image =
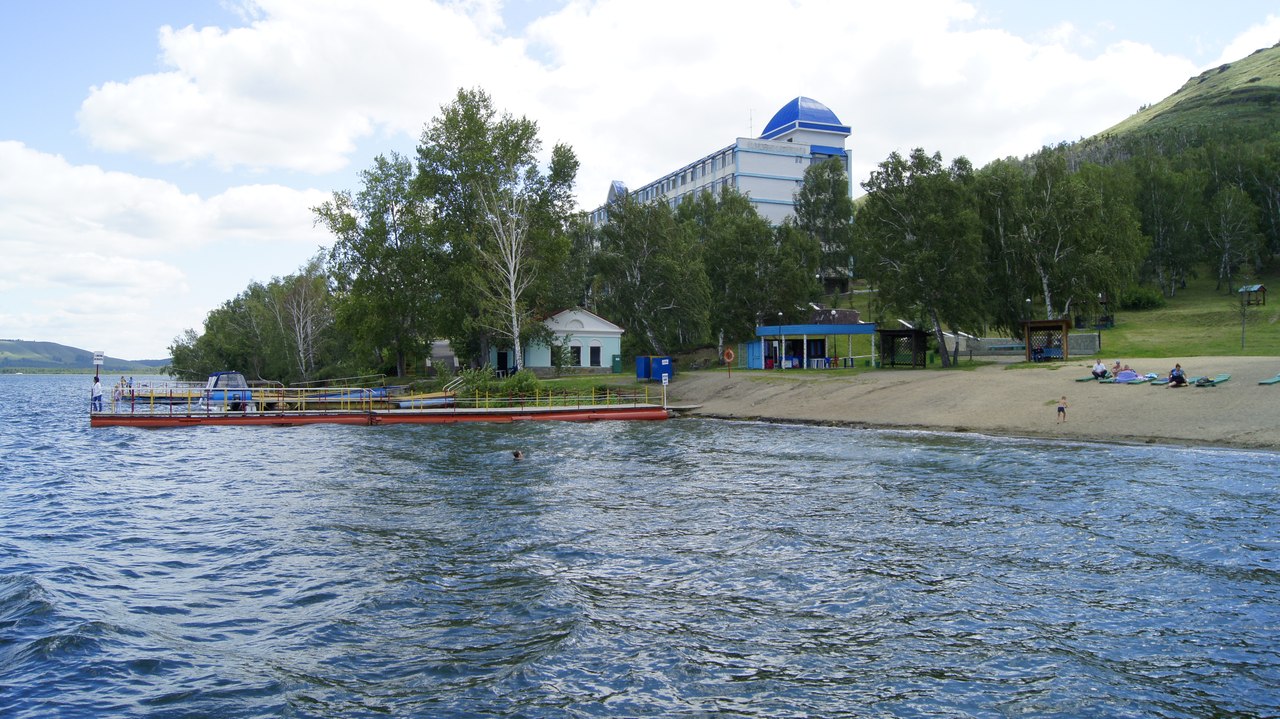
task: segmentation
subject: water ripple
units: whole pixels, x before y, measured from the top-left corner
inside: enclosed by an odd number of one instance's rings
[[[0,715],[8,717],[262,717],[964,716],[1133,717],[1268,716],[1280,714],[1280,517],[1273,454],[1203,449],[1103,446],[935,434],[698,421],[511,426],[226,428],[165,431],[87,428],[87,378],[0,376],[0,527]]]

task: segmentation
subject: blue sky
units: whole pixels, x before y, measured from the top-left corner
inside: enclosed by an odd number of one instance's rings
[[[765,0],[534,2],[530,0],[436,3],[419,0],[54,1],[12,0],[0,6],[0,94],[0,252],[9,270],[0,278],[0,337],[58,342],[129,359],[164,358],[168,345],[188,328],[200,330],[206,313],[255,282],[292,273],[330,242],[309,211],[335,190],[356,188],[358,174],[380,152],[412,153],[421,129],[460,87],[484,87],[498,107],[538,121],[545,145],[568,142],[581,160],[577,194],[584,210],[599,204],[613,178],[635,186],[760,130],[776,109],[799,94],[827,104],[853,132],[848,144],[856,183],[891,151],[922,147],[982,163],[1094,134],[1173,92],[1191,75],[1280,41],[1280,9],[1271,2],[1161,2],[922,0],[910,3],[798,0],[786,4]]]

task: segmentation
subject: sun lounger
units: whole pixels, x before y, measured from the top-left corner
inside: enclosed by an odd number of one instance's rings
[[[1225,382],[1231,378],[1231,374],[1219,374],[1211,378],[1206,377],[1198,379],[1193,385],[1199,387],[1211,387],[1216,386]]]
[[[1277,376],[1268,379],[1259,381],[1259,385],[1272,385],[1280,383],[1280,374],[1275,375]]]

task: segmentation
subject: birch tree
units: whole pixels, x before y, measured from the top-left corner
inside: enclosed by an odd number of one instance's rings
[[[1232,278],[1242,265],[1257,262],[1265,244],[1263,236],[1257,229],[1258,210],[1249,197],[1238,185],[1228,185],[1214,195],[1204,221],[1204,228],[1208,239],[1207,254],[1216,274],[1218,290],[1225,286],[1230,293]]]
[[[928,154],[917,147],[907,159],[893,152],[862,185],[869,194],[854,223],[864,273],[877,285],[879,302],[888,310],[900,312],[932,326],[944,368],[951,365],[943,328],[972,329],[981,317],[982,279],[982,257],[981,236],[973,193],[972,168],[963,157],[944,167],[940,153]]]
[[[662,202],[642,204],[627,198],[611,208],[609,222],[599,231],[599,248],[594,259],[597,298],[602,310],[614,321],[628,329],[627,339],[640,351],[667,354],[683,346],[704,341],[707,335],[710,295],[700,249],[689,228],[678,223],[668,205]]]
[[[448,330],[455,349],[484,355],[490,342],[513,348],[518,369],[524,367],[520,346],[530,333],[530,318],[540,310],[548,310],[546,297],[559,296],[537,281],[544,265],[563,257],[578,161],[567,144],[555,144],[544,166],[537,122],[496,110],[489,95],[481,89],[462,90],[425,127],[418,146],[418,172],[414,182],[415,191],[430,211],[435,224],[445,238],[446,265],[442,277],[449,300]]]
[[[510,189],[496,191],[478,186],[476,192],[483,219],[488,228],[488,238],[478,244],[477,252],[485,270],[480,288],[490,305],[496,307],[497,311],[483,314],[482,318],[496,320],[486,325],[515,350],[516,371],[524,370],[523,352],[519,351],[522,337],[522,329],[532,311],[524,301],[525,294],[533,281],[536,271],[530,257],[528,203],[527,198]]]
[[[273,300],[272,307],[277,326],[286,346],[297,378],[304,381],[312,379],[318,368],[322,342],[333,321],[327,275],[324,270],[322,257],[315,257],[298,273],[270,285]]]
[[[853,241],[853,204],[850,197],[849,178],[842,158],[833,158],[806,169],[803,185],[795,195],[795,223],[798,228],[810,234],[821,246],[821,275],[833,284],[847,288],[848,283],[854,272]]]

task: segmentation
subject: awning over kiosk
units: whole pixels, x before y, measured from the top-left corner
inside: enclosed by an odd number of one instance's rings
[[[826,337],[833,336],[875,335],[876,323],[830,324],[810,323],[806,324],[788,324],[760,325],[755,328],[755,333],[759,340],[747,344],[747,368],[752,369],[771,369],[776,367],[793,368],[809,367],[814,361],[827,359],[828,354],[825,348]]]

